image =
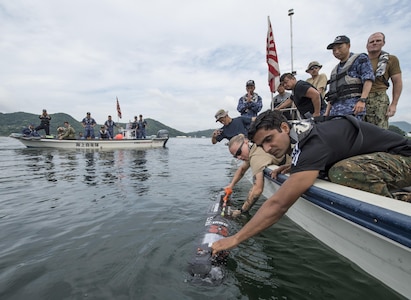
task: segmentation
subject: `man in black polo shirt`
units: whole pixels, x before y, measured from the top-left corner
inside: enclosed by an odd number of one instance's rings
[[[278,221],[307,189],[311,187],[321,172],[327,172],[331,181],[337,183],[375,193],[388,197],[393,197],[388,190],[411,186],[411,141],[398,134],[358,120],[352,116],[347,116],[326,121],[315,124],[297,124],[291,127],[283,115],[277,111],[266,111],[258,116],[250,129],[249,135],[250,139],[267,152],[277,157],[293,152],[291,165],[279,168],[279,171],[289,171],[290,175],[277,191],[268,199],[264,203],[255,215],[237,234],[213,243],[213,254],[223,250],[230,249],[274,224]],[[294,148],[290,147],[292,142],[296,143]]]
[[[280,77],[280,81],[286,90],[292,90],[293,92],[292,96],[274,109],[279,110],[288,107],[294,102],[302,118],[316,117],[322,115],[325,111],[326,105],[324,101],[321,96],[320,92],[311,84],[305,81],[301,80],[297,81],[293,74],[289,73],[285,73]]]

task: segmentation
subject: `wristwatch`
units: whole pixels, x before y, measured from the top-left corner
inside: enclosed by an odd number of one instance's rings
[[[366,103],[367,99],[368,98],[359,98],[359,102],[360,101],[364,103]]]

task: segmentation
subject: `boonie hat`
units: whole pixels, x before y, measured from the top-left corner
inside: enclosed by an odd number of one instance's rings
[[[226,116],[228,115],[228,111],[223,110],[225,109],[220,109],[220,111],[219,109],[215,115],[216,121],[216,122],[221,118]]]
[[[254,80],[249,80],[246,82],[246,86],[255,86],[255,84]]]
[[[344,35],[340,35],[335,38],[334,42],[328,45],[327,48],[329,50],[333,48],[333,46],[337,44],[350,43],[350,39],[346,36]]]
[[[306,70],[307,74],[309,70],[312,66],[313,67],[316,66],[320,68],[322,68],[322,66],[319,62],[315,61],[311,61],[313,62],[310,62]]]

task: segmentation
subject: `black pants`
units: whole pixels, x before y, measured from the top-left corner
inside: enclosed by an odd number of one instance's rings
[[[41,124],[34,129],[37,131],[38,131],[42,129],[44,129],[46,133],[46,135],[49,135],[49,124]]]

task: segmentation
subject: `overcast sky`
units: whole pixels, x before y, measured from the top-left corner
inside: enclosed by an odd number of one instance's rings
[[[310,76],[304,71],[310,61],[317,60],[323,65],[322,72],[328,75],[338,62],[326,47],[338,35],[344,34],[351,38],[351,52],[366,52],[366,40],[372,32],[381,31],[387,36],[384,50],[397,56],[401,64],[404,86],[395,117],[389,120],[411,122],[411,38],[411,0],[317,0],[307,1],[257,0],[253,1],[235,0],[150,0],[0,0],[0,112],[7,113],[21,111],[39,114],[44,107],[51,113],[65,112],[80,121],[89,110],[98,123],[103,123],[110,113],[116,122],[115,98],[118,97],[123,115],[121,122],[132,120],[134,115],[142,114],[184,132],[218,127],[213,116],[220,107],[226,109],[233,118],[239,115],[236,109],[238,98],[244,94],[246,80],[253,79],[256,83],[256,90],[263,98],[263,111],[269,108],[271,97],[267,81],[266,47],[267,15],[271,18],[281,73],[291,71],[291,46],[289,9],[295,9],[292,18],[293,63],[298,79],[306,79]]]

